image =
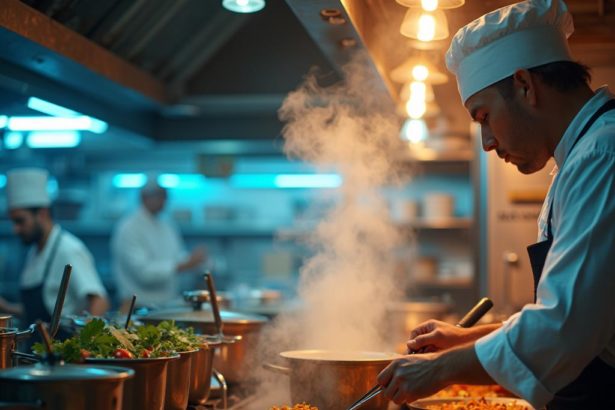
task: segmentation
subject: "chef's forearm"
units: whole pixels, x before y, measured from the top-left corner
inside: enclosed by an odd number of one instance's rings
[[[87,295],[88,303],[88,311],[94,316],[102,316],[109,308],[109,304],[106,298],[99,295]]]
[[[448,384],[494,384],[496,383],[486,371],[481,364],[476,354],[474,347],[474,343],[469,343],[442,352],[438,359],[443,376]]]
[[[466,340],[467,342],[474,341],[500,328],[503,325],[500,323],[495,323],[493,324],[488,324],[476,326],[468,329],[470,337]]]

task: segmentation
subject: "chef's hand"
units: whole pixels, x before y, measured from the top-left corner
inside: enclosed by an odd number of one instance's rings
[[[446,387],[447,383],[440,379],[441,371],[438,371],[438,353],[433,354],[413,355],[408,355],[394,361],[379,374],[377,380],[379,385],[384,386],[383,395],[397,404],[411,402],[424,397],[429,396]]]
[[[186,261],[181,263],[177,267],[177,271],[180,272],[189,270],[194,269],[198,267],[204,263],[207,258],[207,254],[205,246],[199,246],[194,248]]]
[[[409,353],[426,352],[432,352],[444,350],[470,342],[472,342],[493,331],[501,327],[501,323],[487,324],[476,326],[469,328],[464,328],[435,320],[429,320],[417,326],[411,333],[407,345]]]

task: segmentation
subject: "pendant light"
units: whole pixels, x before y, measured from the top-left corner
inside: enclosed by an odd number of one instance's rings
[[[426,58],[422,57],[414,57],[409,59],[399,66],[394,69],[390,72],[390,78],[394,81],[400,83],[407,83],[413,81],[422,81],[434,85],[445,84],[448,80],[448,76],[434,64]]]
[[[427,11],[421,8],[409,8],[406,12],[402,23],[400,29],[401,34],[409,38],[416,39],[425,42],[441,40],[446,39],[449,35],[448,24],[446,16],[442,10],[438,9],[431,11]]]
[[[253,13],[259,11],[265,7],[265,0],[223,0],[222,3],[223,7],[230,11],[238,13]]]
[[[422,7],[426,9],[431,9],[433,10],[437,8],[444,9],[448,9],[460,7],[465,4],[465,0],[396,0],[398,4],[407,7],[416,7],[414,8]]]

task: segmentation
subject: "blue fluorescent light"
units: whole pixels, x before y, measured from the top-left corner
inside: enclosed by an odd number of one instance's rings
[[[29,97],[27,104],[28,108],[53,116],[60,117],[71,117],[82,116],[82,114],[59,105],[54,104],[50,102],[40,99],[36,97]]]
[[[108,126],[105,122],[88,116],[68,117],[42,117],[11,117],[8,121],[8,128],[13,131],[65,131],[69,130],[84,131],[90,131],[96,133],[103,133],[107,130]]]
[[[340,186],[342,182],[342,178],[336,174],[237,174],[232,176],[230,180],[232,185],[237,188],[336,188]]]
[[[342,178],[336,174],[280,174],[275,179],[275,185],[280,188],[336,188],[340,186],[342,182]]]
[[[8,123],[8,117],[5,115],[0,115],[0,129],[2,129],[6,127]]]
[[[26,142],[29,147],[34,148],[70,148],[78,146],[81,140],[81,134],[77,131],[33,131],[28,134]]]
[[[5,134],[4,139],[4,147],[7,149],[16,149],[20,147],[23,143],[24,139],[23,133],[19,132],[16,132],[12,131],[14,132],[9,132]]]
[[[265,7],[265,0],[223,0],[222,4],[224,8],[231,11],[239,13],[251,13],[256,12],[260,10]]]
[[[203,175],[197,174],[161,174],[158,178],[158,184],[163,187],[169,189],[169,188],[182,189],[196,189],[204,187],[205,178]]]
[[[0,174],[0,189],[4,188],[6,185],[6,175],[2,174]]]
[[[144,186],[147,179],[145,173],[126,173],[124,174],[116,174],[113,178],[112,185],[117,188],[140,188]]]

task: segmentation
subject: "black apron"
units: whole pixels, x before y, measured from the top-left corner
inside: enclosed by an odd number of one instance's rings
[[[27,324],[32,324],[39,320],[49,323],[51,320],[51,315],[45,306],[43,298],[43,289],[50,272],[51,266],[55,258],[60,241],[61,243],[62,232],[60,231],[57,235],[46,262],[41,282],[37,285],[29,287],[24,287],[20,289],[22,303],[24,307],[25,320]]]
[[[596,357],[588,365],[574,381],[559,391],[547,406],[547,410],[574,410],[597,409],[615,409],[615,369]],[[550,202],[547,220],[547,239],[529,246],[528,250],[534,281],[534,301],[536,301],[536,290],[542,274],[547,255],[552,245],[553,239],[551,220],[553,205],[553,201]],[[615,100],[609,100],[595,112],[575,140],[569,152],[573,150],[578,141],[583,137],[594,122],[604,113],[615,108]]]

